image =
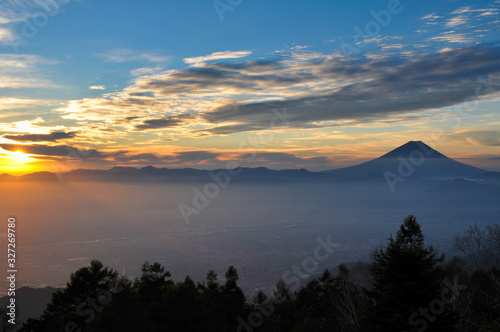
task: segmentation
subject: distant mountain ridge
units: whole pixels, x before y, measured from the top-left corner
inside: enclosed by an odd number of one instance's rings
[[[191,168],[157,168],[152,166],[148,166],[140,168],[118,166],[107,170],[77,169],[63,173],[37,172],[17,177],[6,174],[0,175],[0,181],[47,181],[51,182],[56,181],[104,181],[129,182],[211,182],[218,178],[229,176],[231,182],[235,181],[240,182],[265,182],[269,183],[295,181],[318,181],[331,179],[337,177],[330,174],[318,172],[311,172],[305,169],[296,169],[274,170],[263,167],[251,168],[243,167],[230,171],[224,169],[206,170],[202,170]]]
[[[231,171],[225,169],[205,170],[190,168],[159,168],[148,166],[140,168],[117,166],[107,170],[78,169],[62,173],[40,172],[33,173],[22,176],[0,175],[0,182],[16,181],[84,181],[151,182],[201,182],[214,181],[215,177],[231,173],[231,182],[263,182],[268,183],[306,181],[336,182],[343,181],[384,181],[384,175],[388,173],[406,177],[440,179],[483,179],[489,182],[498,182],[500,172],[489,172],[454,160],[435,150],[421,141],[410,141],[375,159],[357,165],[320,172],[312,172],[305,169],[296,169],[274,170],[263,167],[250,168],[244,167]]]

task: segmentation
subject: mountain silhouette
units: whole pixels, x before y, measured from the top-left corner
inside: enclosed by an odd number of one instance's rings
[[[358,165],[326,171],[328,173],[338,175],[345,175],[364,176],[374,174],[385,174],[388,172],[402,177],[417,176],[421,177],[446,179],[455,178],[473,178],[487,171],[468,165],[461,163],[450,158],[437,151],[421,141],[411,141],[373,160]]]
[[[449,158],[437,151],[421,141],[409,141],[409,142],[387,153],[379,158],[397,158],[400,156],[409,159],[415,151],[419,151],[424,152],[425,155],[431,158]]]
[[[21,176],[0,175],[0,181],[6,182],[11,181],[47,181],[51,182],[58,181],[101,181],[124,182],[195,182],[210,182],[222,180],[226,181],[229,175],[229,182],[248,182],[252,183],[259,182],[268,183],[296,181],[327,181],[338,177],[334,175],[321,172],[311,172],[305,169],[293,169],[275,170],[264,167],[258,167],[254,168],[242,167],[238,168],[237,172],[230,176],[226,169],[205,170],[190,168],[157,168],[152,166],[148,166],[140,168],[119,166],[116,166],[108,170],[90,169],[78,169],[59,174],[47,172],[39,172],[28,174]]]
[[[293,169],[275,170],[264,167],[240,167],[235,175],[230,176],[230,182],[261,182],[265,183],[278,182],[317,181],[322,182],[365,181],[385,181],[384,177],[388,172],[404,178],[411,177],[417,177],[437,179],[473,178],[490,183],[499,183],[500,172],[491,172],[458,162],[446,156],[420,141],[411,141],[373,160],[358,165],[321,172],[312,172],[305,169]],[[86,181],[141,182],[213,182],[215,174],[226,177],[220,173],[227,173],[226,169],[205,170],[190,168],[158,168],[150,166],[140,168],[132,167],[116,166],[108,170],[92,169],[77,169],[63,173],[37,172],[20,176],[0,175],[0,182],[25,181]]]

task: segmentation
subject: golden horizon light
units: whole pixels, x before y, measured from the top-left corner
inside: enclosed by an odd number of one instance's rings
[[[40,167],[34,163],[38,162],[40,160],[33,158],[28,154],[20,150],[12,151],[5,151],[4,149],[0,155],[0,173],[6,173],[12,175],[21,175],[33,172],[39,171]]]

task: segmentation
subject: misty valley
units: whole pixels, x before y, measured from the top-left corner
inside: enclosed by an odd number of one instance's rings
[[[427,241],[446,253],[453,253],[452,240],[454,235],[473,223],[488,224],[498,222],[500,215],[499,205],[500,189],[491,188],[487,191],[473,183],[449,181],[438,185],[421,183],[405,183],[393,194],[384,183],[335,184],[323,183],[250,184],[246,183],[230,184],[187,224],[179,211],[179,204],[192,202],[194,188],[202,188],[204,183],[170,184],[118,183],[15,183],[3,184],[1,201],[3,206],[16,211],[19,260],[20,284],[38,287],[42,285],[63,286],[71,272],[94,259],[100,259],[107,265],[129,276],[139,276],[138,268],[145,261],[156,261],[169,268],[175,278],[183,278],[186,274],[201,279],[209,268],[221,272],[231,265],[237,267],[241,277],[241,285],[246,292],[270,288],[287,270],[300,265],[304,258],[312,256],[319,239],[330,237],[339,247],[311,273],[298,273],[295,277],[304,278],[342,263],[366,259],[370,250],[384,242],[406,215],[415,213],[422,225]]]

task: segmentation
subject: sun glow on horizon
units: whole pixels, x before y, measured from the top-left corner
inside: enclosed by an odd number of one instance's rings
[[[39,161],[37,159],[30,157],[30,155],[23,152],[23,151],[18,150],[16,151],[4,151],[0,156],[0,173],[7,173],[13,175],[20,175],[28,173],[38,171],[40,167],[32,163]]]
[[[11,158],[15,160],[16,163],[29,163],[37,160],[33,158],[26,154],[22,151],[18,150],[10,153],[11,154]]]

